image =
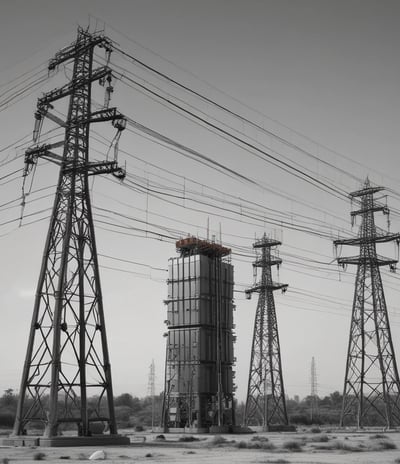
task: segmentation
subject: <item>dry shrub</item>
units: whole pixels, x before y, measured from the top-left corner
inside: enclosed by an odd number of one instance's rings
[[[211,441],[211,444],[215,446],[219,446],[227,443],[227,440],[223,436],[215,435]]]
[[[357,452],[366,451],[366,449],[362,444],[356,445],[352,445],[338,440],[330,443],[326,445],[321,446],[317,449],[322,450],[339,450],[351,452]]]
[[[269,441],[268,437],[262,436],[254,436],[251,439],[251,441],[268,442]]]
[[[397,449],[397,448],[396,444],[389,440],[381,440],[377,442],[372,444],[370,448],[373,451],[377,451],[390,450]]]
[[[291,440],[293,441],[288,441],[284,443],[283,444],[283,448],[292,451],[301,451],[302,449],[302,443],[298,442],[300,441]]]
[[[312,442],[316,443],[317,442],[322,442],[324,443],[329,441],[330,439],[328,435],[322,434],[322,435],[310,437],[309,441]]]
[[[182,436],[177,440],[180,442],[190,442],[199,441],[200,439],[196,437],[192,436]]]
[[[388,437],[384,434],[376,433],[378,434],[371,435],[370,439],[387,439]]]
[[[44,460],[45,460],[46,455],[44,454],[46,453],[40,452],[35,452],[33,456],[33,460],[37,461]]]
[[[235,447],[239,448],[240,449],[254,449],[271,450],[275,447],[272,443],[263,441],[259,442],[257,441],[245,442],[247,441],[241,441],[237,443],[235,443]]]
[[[277,459],[269,460],[265,461],[265,464],[288,464],[291,462],[286,460],[286,459],[279,458]]]

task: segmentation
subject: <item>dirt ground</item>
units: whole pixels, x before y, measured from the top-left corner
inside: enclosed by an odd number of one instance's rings
[[[79,463],[90,458],[92,453],[100,449],[105,450],[107,462],[120,464],[141,462],[194,464],[198,463],[219,464],[263,464],[269,463],[284,464],[288,463],[337,464],[350,463],[375,464],[400,463],[400,432],[384,432],[380,431],[368,432],[337,431],[331,430],[314,433],[300,430],[294,433],[261,433],[246,435],[201,435],[201,436],[166,434],[165,440],[157,438],[157,434],[125,432],[130,436],[131,446],[99,447],[38,448],[22,447],[0,447],[0,464],[15,463],[32,463],[39,460],[55,463]],[[192,439],[196,441],[183,441]]]

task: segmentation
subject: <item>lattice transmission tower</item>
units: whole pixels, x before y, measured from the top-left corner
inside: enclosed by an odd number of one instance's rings
[[[310,394],[311,400],[311,423],[315,420],[318,415],[318,398],[317,375],[315,358],[313,357],[312,357],[311,364],[311,371],[310,376],[311,390]]]
[[[69,83],[46,94],[38,100],[34,138],[36,145],[25,153],[26,175],[40,157],[60,165],[59,178],[39,277],[14,429],[13,435],[25,435],[31,426],[42,428],[44,438],[50,439],[58,434],[62,424],[75,423],[78,436],[91,436],[93,428],[105,426],[111,436],[117,433],[113,402],[113,393],[94,228],[89,190],[89,176],[110,173],[122,179],[126,173],[117,165],[117,160],[94,162],[89,161],[89,130],[92,123],[110,120],[117,131],[117,140],[127,121],[115,108],[107,108],[111,91],[111,70],[107,65],[93,69],[94,49],[98,47],[104,48],[108,64],[112,43],[109,39],[98,33],[92,34],[79,28],[76,41],[56,54],[49,64],[49,70],[53,70],[66,61],[73,61],[73,74]],[[63,142],[45,145],[38,145],[40,129],[44,118],[49,118],[66,128]],[[108,82],[104,108],[91,112],[92,81]],[[68,96],[69,100],[67,119],[63,121],[51,112],[54,103]],[[63,147],[62,155],[51,151],[58,147]]]
[[[400,387],[399,376],[395,357],[385,297],[379,267],[387,264],[394,272],[397,260],[377,255],[376,244],[395,241],[399,244],[400,233],[389,233],[376,225],[374,216],[377,211],[389,215],[389,208],[373,198],[375,194],[382,191],[383,187],[373,187],[367,179],[363,188],[350,194],[350,198],[357,204],[357,208],[351,212],[351,217],[361,216],[361,223],[357,237],[333,241],[336,246],[343,245],[359,246],[359,255],[350,257],[338,257],[337,262],[344,266],[348,264],[357,265],[353,306],[344,385],[343,402],[340,424],[342,426],[353,423],[359,427],[382,424],[388,427],[400,426],[400,408],[399,399]]]
[[[154,427],[155,411],[155,367],[154,358],[151,363],[149,368],[148,383],[148,387],[147,392],[151,399],[152,405],[151,409],[152,411],[152,419],[151,423],[152,425],[151,430],[153,431]]]
[[[245,290],[248,297],[255,292],[259,294],[254,326],[247,395],[244,420],[245,425],[262,426],[264,430],[269,430],[274,426],[288,426],[288,420],[282,372],[281,357],[276,313],[273,292],[279,289],[286,291],[288,285],[272,281],[272,266],[281,264],[282,260],[277,256],[272,255],[271,248],[281,245],[280,241],[268,238],[265,233],[262,238],[256,241],[253,246],[258,252],[257,258],[253,264],[254,269],[261,268],[261,278],[251,289]]]

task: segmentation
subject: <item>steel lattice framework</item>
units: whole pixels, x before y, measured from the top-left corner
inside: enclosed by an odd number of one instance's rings
[[[357,270],[344,385],[343,404],[340,422],[342,426],[348,424],[356,424],[359,428],[380,423],[390,427],[400,425],[400,406],[399,402],[400,386],[399,377],[392,340],[387,309],[379,267],[388,264],[393,272],[398,261],[377,255],[376,244],[393,241],[399,244],[400,234],[388,233],[375,225],[374,213],[379,211],[389,215],[389,209],[374,199],[374,194],[383,190],[383,187],[372,187],[368,179],[363,188],[349,195],[359,205],[359,209],[350,212],[352,217],[361,216],[361,223],[357,237],[334,241],[335,245],[352,245],[360,247],[359,256],[337,258],[338,263],[344,266],[348,264],[357,265]]]
[[[255,319],[246,405],[245,410],[244,423],[248,426],[254,425],[261,426],[266,430],[275,425],[288,425],[288,421],[283,380],[278,329],[273,291],[280,289],[285,292],[289,285],[273,282],[271,266],[281,264],[282,260],[271,254],[271,248],[282,244],[278,241],[269,238],[264,234],[263,238],[254,242],[253,247],[261,253],[253,264],[254,268],[261,268],[261,280],[246,292],[249,297],[254,292],[259,292],[259,296]]]
[[[311,403],[311,415],[310,413],[311,418],[311,422],[313,422],[318,416],[318,401],[317,380],[317,376],[315,358],[313,357],[312,356],[311,365],[310,381],[311,385],[310,397]]]
[[[104,48],[107,54],[111,52],[111,41],[100,34],[91,34],[79,28],[77,39],[73,44],[61,50],[49,64],[50,71],[62,63],[73,59],[73,76],[68,84],[46,94],[38,100],[34,141],[37,141],[42,120],[47,117],[65,126],[65,138],[63,142],[51,145],[37,146],[26,152],[26,175],[39,158],[45,158],[60,165],[60,174],[41,267],[20,391],[20,395],[13,435],[25,434],[30,426],[42,425],[44,437],[56,437],[61,423],[76,423],[79,436],[90,436],[95,422],[101,422],[108,426],[110,434],[116,434],[110,364],[107,344],[94,229],[88,183],[89,176],[104,173],[112,173],[123,179],[124,171],[119,168],[116,162],[89,162],[89,130],[91,122],[112,121],[119,134],[124,127],[125,119],[115,108],[107,108],[91,113],[91,82],[101,79],[107,80],[110,85],[111,71],[107,66],[93,70],[93,54],[96,46]],[[64,122],[49,112],[54,102],[69,95],[68,119]],[[63,155],[58,155],[50,150],[63,145]]]

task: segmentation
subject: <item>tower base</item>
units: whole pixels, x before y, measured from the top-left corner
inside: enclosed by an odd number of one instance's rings
[[[59,436],[48,438],[33,436],[22,436],[8,437],[0,441],[3,446],[28,446],[57,447],[69,447],[92,446],[113,446],[130,445],[130,438],[122,435],[96,435],[91,437],[75,436]]]

